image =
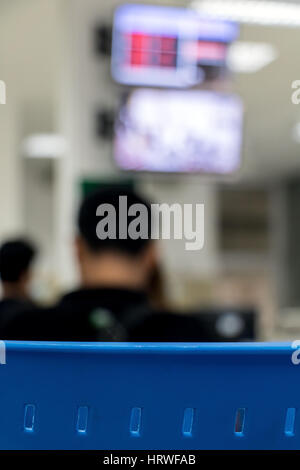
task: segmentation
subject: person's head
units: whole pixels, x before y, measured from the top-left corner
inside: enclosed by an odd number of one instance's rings
[[[107,189],[99,190],[87,196],[83,201],[79,210],[78,221],[77,254],[82,282],[86,286],[95,286],[145,288],[151,273],[156,264],[156,247],[151,238],[151,205],[134,191],[122,186],[114,187]],[[141,235],[133,237],[128,235],[132,223]],[[138,211],[142,204],[143,210],[143,215]]]
[[[28,295],[29,284],[31,279],[31,270],[36,251],[32,244],[22,239],[8,240],[0,246],[0,277],[2,284],[4,297],[27,297]]]

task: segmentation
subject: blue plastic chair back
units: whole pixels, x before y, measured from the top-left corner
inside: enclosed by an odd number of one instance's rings
[[[6,365],[0,365],[0,449],[38,450],[59,449],[131,450],[144,449],[300,449],[300,418],[299,414],[300,366],[293,365],[291,359],[293,351],[290,344],[168,344],[88,343],[30,343],[6,342]]]

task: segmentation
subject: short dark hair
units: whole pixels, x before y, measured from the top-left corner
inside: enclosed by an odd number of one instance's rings
[[[134,190],[122,185],[97,190],[88,195],[83,201],[80,208],[78,218],[78,225],[79,233],[91,251],[98,253],[106,251],[118,251],[130,255],[137,255],[141,253],[146,246],[150,243],[151,237],[151,206],[149,202],[138,194]],[[120,196],[127,196],[127,207],[136,204],[141,204],[146,206],[148,215],[147,232],[147,238],[132,239],[128,237],[124,239],[119,238],[119,200]],[[98,207],[103,204],[109,204],[113,206],[116,212],[116,239],[111,239],[107,238],[104,240],[98,238],[96,231],[97,225],[101,219],[96,213]],[[134,217],[127,214],[127,228]]]
[[[32,263],[36,253],[36,250],[30,242],[21,239],[17,239],[8,241],[2,244],[0,248],[0,277],[3,282],[15,282],[19,281],[22,275],[28,271]]]

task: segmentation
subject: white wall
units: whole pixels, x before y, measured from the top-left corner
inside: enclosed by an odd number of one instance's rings
[[[56,107],[60,82],[59,74],[60,68],[60,50],[61,46],[60,33],[61,27],[59,11],[60,0],[20,0],[2,1],[0,5],[0,74],[7,87],[7,104],[0,107],[0,239],[17,234],[29,235],[39,244],[42,252],[42,262],[47,270],[53,268],[54,250],[51,234],[53,219],[53,193],[51,185],[45,176],[47,172],[46,163],[36,162],[27,162],[22,154],[21,145],[23,138],[32,133],[55,131],[57,118]]]

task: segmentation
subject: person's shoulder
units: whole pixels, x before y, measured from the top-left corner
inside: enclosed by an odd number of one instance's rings
[[[34,307],[24,305],[22,309],[17,309],[11,312],[9,316],[7,315],[5,322],[2,322],[0,330],[1,335],[1,339],[14,340],[21,340],[32,339],[27,337],[27,333],[31,332],[32,325],[35,325],[36,319],[38,319],[38,313],[39,309]]]
[[[28,312],[33,312],[36,307],[34,304],[29,301],[25,301],[17,299],[3,299],[0,303],[0,333],[7,327],[17,318],[21,318],[25,314],[27,315]]]
[[[58,313],[56,307],[44,307],[29,305],[21,310],[16,312],[0,329],[0,333],[1,339],[27,341],[44,341],[51,340],[52,333],[54,329],[55,317]]]
[[[16,299],[14,298],[5,298],[1,300],[0,301],[0,313],[7,312],[19,312],[21,313],[26,310],[34,308],[34,304],[28,301]]]

